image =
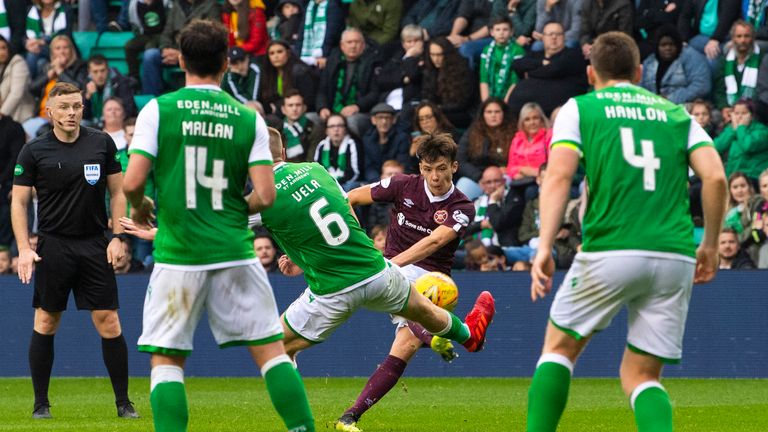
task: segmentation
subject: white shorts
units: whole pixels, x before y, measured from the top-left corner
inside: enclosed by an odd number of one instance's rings
[[[408,265],[403,267],[398,267],[400,271],[409,281],[412,285],[421,275],[428,273],[429,271],[417,266],[413,264]],[[408,326],[406,319],[400,316],[396,315],[391,315],[391,322],[396,326],[395,333],[401,328]]]
[[[258,262],[216,270],[192,271],[171,269],[158,266],[153,269],[145,299],[143,317],[143,331],[138,341],[140,351],[170,355],[189,356],[193,348],[193,336],[204,309],[207,311],[209,324],[214,337],[220,348],[243,345],[262,345],[283,339],[283,335],[275,298],[263,267]]]
[[[344,322],[358,309],[362,307],[376,312],[399,313],[407,306],[410,293],[410,283],[400,272],[397,266],[393,265],[389,266],[376,278],[365,284],[344,292],[323,296],[314,295],[308,287],[303,294],[289,306],[284,315],[286,324],[299,336],[311,342],[316,343],[322,342],[330,336],[340,324]]]
[[[609,326],[613,318],[625,304],[628,310],[628,348],[633,351],[652,355],[667,363],[678,363],[682,356],[682,343],[695,269],[695,259],[681,255],[638,251],[578,253],[571,268],[557,292],[550,311],[550,320],[555,326],[577,339],[586,337]]]

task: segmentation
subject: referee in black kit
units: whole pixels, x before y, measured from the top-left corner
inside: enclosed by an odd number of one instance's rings
[[[116,145],[106,133],[80,126],[83,113],[83,101],[80,89],[71,84],[59,82],[51,89],[46,109],[54,130],[27,143],[21,150],[15,168],[12,195],[12,224],[19,251],[18,272],[22,283],[29,283],[37,265],[33,302],[35,310],[34,327],[29,349],[29,359],[35,396],[33,418],[51,418],[48,391],[54,355],[54,337],[67,304],[70,290],[74,291],[77,309],[90,310],[94,325],[102,339],[103,358],[115,393],[118,416],[126,418],[138,417],[128,397],[128,371],[127,348],[117,313],[118,305],[117,287],[112,264],[116,264],[123,254],[119,217],[126,214],[126,201],[122,191],[121,165],[116,159]],[[39,241],[37,251],[30,249],[27,214],[34,187],[38,198]],[[105,189],[110,193],[114,236],[110,242],[106,239],[107,220]]]

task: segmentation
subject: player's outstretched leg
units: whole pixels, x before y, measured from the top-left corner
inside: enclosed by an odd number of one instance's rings
[[[478,297],[472,310],[469,312],[464,321],[470,332],[470,338],[463,342],[460,341],[469,352],[475,352],[481,350],[485,341],[487,329],[491,322],[495,313],[495,300],[489,291],[482,291]],[[437,335],[449,338],[447,335]]]
[[[398,329],[389,354],[376,369],[369,379],[353,405],[345,411],[343,415],[335,422],[336,431],[351,432],[357,432],[361,430],[356,425],[362,415],[386,395],[395,385],[404,372],[408,362],[422,345],[422,341],[416,337],[410,328],[403,326]]]
[[[573,363],[565,356],[553,353],[546,353],[540,357],[529,391],[527,425],[527,432],[555,432],[562,414],[566,406],[573,367]]]
[[[153,413],[155,432],[183,432],[187,430],[188,420],[189,415],[188,410],[187,398],[184,385],[184,373],[181,366],[168,364],[157,364],[152,367],[151,374],[151,388],[150,401]],[[183,360],[179,359],[178,363],[182,364]]]

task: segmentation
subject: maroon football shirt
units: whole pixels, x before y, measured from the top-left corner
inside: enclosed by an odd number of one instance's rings
[[[393,203],[384,256],[389,259],[406,250],[423,238],[428,236],[440,225],[447,226],[458,233],[457,238],[444,246],[431,255],[413,264],[429,271],[437,271],[450,274],[455,252],[470,221],[474,220],[475,212],[473,203],[460,191],[453,186],[449,192],[442,196],[435,196],[430,192],[424,179],[418,175],[407,175],[399,174],[371,185],[371,194],[374,201]]]

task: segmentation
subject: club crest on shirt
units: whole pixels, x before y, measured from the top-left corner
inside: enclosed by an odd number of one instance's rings
[[[448,214],[446,210],[439,210],[435,212],[433,216],[433,220],[438,224],[442,224],[443,223],[447,220]]]
[[[94,185],[97,183],[100,178],[100,164],[84,164],[84,176],[89,185]]]

